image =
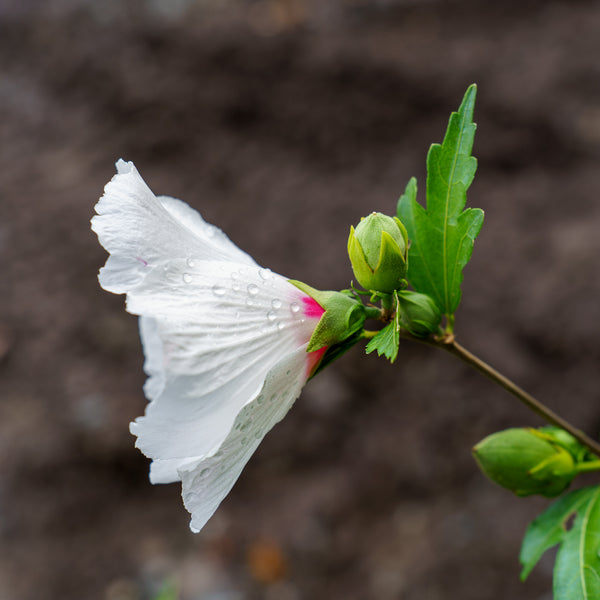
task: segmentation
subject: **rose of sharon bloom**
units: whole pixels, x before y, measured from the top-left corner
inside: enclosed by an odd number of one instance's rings
[[[182,482],[183,502],[192,516],[190,526],[194,532],[201,530],[233,485],[265,434],[287,413],[327,348],[307,353],[307,345],[325,310],[312,298],[280,276],[260,267],[251,257],[233,244],[221,230],[205,222],[198,213],[179,200],[153,195],[131,162],[117,161],[117,171],[97,205],[91,227],[110,256],[98,275],[101,286],[109,292],[126,295],[126,310],[140,316],[140,331],[145,357],[144,369],[149,377],[143,390],[150,401],[144,415],[131,424],[131,431],[137,438],[136,446],[151,459],[150,478],[153,483]]]

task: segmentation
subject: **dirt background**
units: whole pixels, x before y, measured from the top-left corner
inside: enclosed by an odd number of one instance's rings
[[[447,355],[406,343],[393,367],[357,348],[310,383],[291,413],[266,439],[225,502],[201,534],[191,535],[177,485],[150,486],[146,460],[134,447],[127,423],[144,410],[142,359],[135,318],[123,311],[123,299],[101,291],[95,277],[106,256],[88,226],[94,204],[120,156],[134,161],[154,191],[184,198],[266,267],[321,288],[345,288],[352,275],[344,252],[349,225],[373,210],[391,212],[409,177],[415,174],[424,190],[424,162],[429,143],[441,140],[448,118],[470,82],[478,82],[476,155],[480,166],[468,200],[486,211],[486,221],[466,273],[457,327],[460,340],[592,435],[600,430],[599,382],[600,252],[600,3],[589,1],[282,0],[258,1],[0,0],[0,600],[150,600],[168,579],[178,587],[180,600],[400,599],[405,600],[550,600],[552,556],[547,556],[525,584],[518,583],[518,550],[525,526],[547,502],[518,499],[484,479],[471,460],[470,446],[499,427],[541,423],[509,396]]]

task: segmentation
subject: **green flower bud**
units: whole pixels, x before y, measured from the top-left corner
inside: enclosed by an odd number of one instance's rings
[[[399,219],[374,212],[366,218],[362,218],[356,229],[351,227],[348,243],[348,252],[355,277],[359,284],[367,290],[389,294],[400,288],[407,272],[408,235],[405,228]]]
[[[430,334],[438,331],[442,315],[440,311],[432,298],[428,295],[410,291],[401,291],[397,293],[400,311],[400,325],[412,334],[419,337],[425,337]]]
[[[289,280],[289,282],[311,297],[324,311],[311,337],[306,352],[311,352],[340,343],[354,334],[362,328],[366,318],[365,306],[354,297],[341,292],[317,290],[301,282],[294,280]]]
[[[492,434],[477,444],[473,450],[474,457],[481,469],[491,480],[521,496],[537,494],[548,497],[556,496],[566,489],[577,474],[575,462],[572,455],[564,448],[548,440],[546,435],[529,428],[512,428]]]

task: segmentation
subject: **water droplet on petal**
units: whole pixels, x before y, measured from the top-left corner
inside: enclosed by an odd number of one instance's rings
[[[247,288],[247,290],[249,294],[254,296],[254,295],[258,294],[259,290],[258,286],[254,284],[249,284]]]
[[[277,324],[277,328],[280,332],[281,331],[285,328],[285,324],[282,322],[278,322]]]
[[[276,298],[272,300],[271,304],[273,308],[273,309],[277,310],[277,309],[281,308],[282,304],[281,300],[280,300]]]
[[[215,284],[212,289],[214,295],[220,297],[224,296],[226,292],[225,288],[221,285]]]
[[[186,262],[189,267],[192,268],[195,266],[195,262],[192,258],[188,258]]]
[[[262,436],[261,432],[257,431],[254,435],[255,439],[259,440],[260,438],[261,440]]]
[[[248,307],[254,306],[255,303],[251,297],[247,297],[245,302]]]
[[[298,303],[294,302],[290,304],[290,309],[292,313],[297,313],[300,311],[300,307]]]
[[[256,400],[256,403],[259,405],[263,404],[264,400],[264,397],[261,395],[259,395]]]
[[[272,322],[277,318],[276,312],[271,310],[267,314],[267,319]]]
[[[232,285],[232,287],[233,291],[237,292],[240,291],[241,287],[239,283],[235,282]]]
[[[259,268],[259,274],[260,276],[263,280],[267,280],[271,278],[272,277],[272,273],[270,269],[265,269],[261,268],[260,270]]]
[[[199,474],[200,477],[204,477],[207,476],[210,471],[210,469],[208,468],[204,468]]]
[[[242,446],[247,444],[248,440],[248,438],[246,437],[242,437],[244,438],[241,438],[240,442]]]
[[[239,273],[237,272],[232,272],[230,275],[231,279],[235,280],[239,279]]]
[[[272,403],[277,399],[277,394],[274,394],[271,396],[269,401]]]
[[[188,273],[184,273],[182,279],[183,277],[183,281],[188,284],[192,282],[192,276]]]

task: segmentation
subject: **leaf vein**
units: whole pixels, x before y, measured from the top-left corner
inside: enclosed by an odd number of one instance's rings
[[[588,599],[588,592],[586,580],[584,576],[585,570],[584,553],[585,537],[587,526],[592,509],[598,501],[600,497],[600,487],[596,491],[595,496],[589,502],[583,516],[580,530],[579,549],[579,562],[581,566],[580,573],[580,582],[584,598]]]

